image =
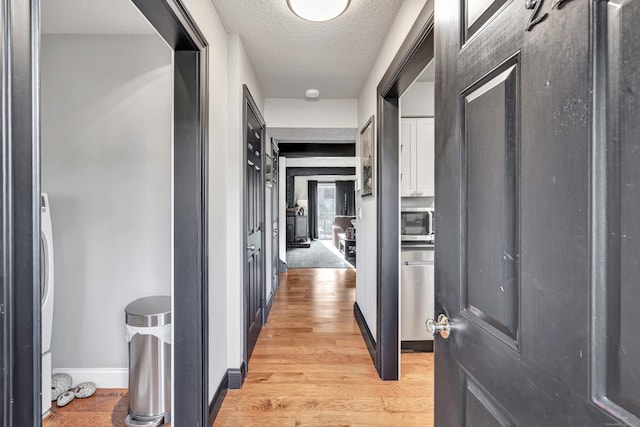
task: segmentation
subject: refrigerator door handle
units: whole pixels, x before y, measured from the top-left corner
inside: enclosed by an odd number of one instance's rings
[[[404,265],[409,266],[417,266],[430,265],[434,265],[434,261],[403,261]]]

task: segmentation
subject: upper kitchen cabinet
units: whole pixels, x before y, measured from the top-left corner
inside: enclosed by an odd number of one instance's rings
[[[434,146],[435,133],[433,118],[401,118],[401,163],[400,167],[401,175],[401,197],[435,197],[434,161],[435,157]]]

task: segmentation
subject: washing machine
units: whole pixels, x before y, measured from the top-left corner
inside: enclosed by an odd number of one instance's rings
[[[47,194],[43,193],[41,196],[41,217],[40,262],[41,306],[41,326],[42,348],[42,413],[43,417],[47,415],[51,408],[51,385],[52,367],[51,342],[53,322],[54,290],[54,269],[53,238],[49,200]]]

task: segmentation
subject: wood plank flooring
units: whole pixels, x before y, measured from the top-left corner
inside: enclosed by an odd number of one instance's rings
[[[82,399],[76,399],[66,406],[58,409],[54,401],[51,413],[47,418],[43,420],[42,427],[125,427],[124,419],[128,414],[128,389],[98,389],[93,397]],[[164,427],[171,427],[169,424]]]
[[[89,398],[83,399],[76,399],[66,406],[58,409],[54,401],[51,413],[43,422],[42,427],[114,427],[125,427],[124,420],[128,413],[128,395],[126,389],[98,389],[95,395]]]
[[[249,372],[242,390],[229,390],[215,424],[216,427],[362,426],[423,427],[433,426],[433,353],[402,353],[402,379],[397,382],[382,382],[378,377],[353,316],[353,303],[355,299],[355,270],[293,269],[284,275],[268,323],[262,331],[249,364]],[[124,419],[127,414],[127,391],[120,389],[99,389],[94,397],[87,399],[77,399],[66,407],[53,409],[51,414],[43,423],[43,427],[124,427]]]
[[[282,276],[281,285],[267,324],[262,331],[249,364],[249,372],[242,390],[229,390],[214,426],[252,427],[325,426],[416,426],[425,427],[433,425],[433,353],[402,353],[401,381],[387,382],[379,380],[353,316],[353,304],[355,300],[355,270],[303,269],[292,269]]]

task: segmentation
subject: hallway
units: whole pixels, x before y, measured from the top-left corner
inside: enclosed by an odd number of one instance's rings
[[[229,390],[214,426],[259,426],[263,427],[314,426],[433,426],[433,353],[402,353],[402,380],[397,382],[384,382],[379,380],[353,315],[353,306],[355,299],[355,270],[311,269],[297,269],[281,275],[281,283],[267,324],[263,329],[251,358],[247,378],[241,390]]]

